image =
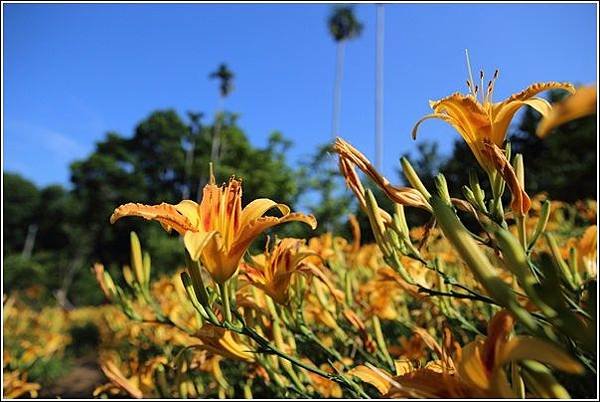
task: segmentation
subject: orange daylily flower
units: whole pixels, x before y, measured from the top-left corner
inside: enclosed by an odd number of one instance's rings
[[[139,399],[143,398],[143,394],[139,387],[139,381],[135,378],[127,378],[113,361],[107,360],[103,360],[100,365],[103,372],[110,381],[115,384],[124,391],[130,396],[134,398]]]
[[[210,325],[206,325],[197,331],[196,335],[202,342],[201,348],[209,351],[217,355],[223,356],[227,358],[240,361],[253,362],[255,359],[253,348],[238,338],[238,335],[228,330]]]
[[[223,283],[234,275],[243,256],[254,239],[267,229],[286,222],[293,221],[305,222],[314,230],[317,224],[314,216],[300,213],[291,213],[289,207],[265,198],[254,200],[242,209],[242,189],[241,182],[232,177],[227,184],[220,187],[215,185],[213,176],[211,182],[204,187],[202,200],[200,204],[190,200],[184,200],[176,205],[164,203],[154,206],[132,203],[125,204],[116,208],[110,219],[111,223],[125,216],[139,216],[149,220],[157,220],[169,232],[172,228],[184,237],[185,247],[194,261],[201,261],[217,283]],[[272,208],[277,208],[281,213],[282,217],[262,216]]]
[[[516,397],[510,386],[503,367],[510,362],[517,362],[523,360],[532,360],[551,365],[558,369],[570,373],[579,373],[583,372],[583,367],[565,352],[548,342],[538,338],[527,336],[520,336],[510,337],[515,323],[514,319],[508,311],[502,310],[489,321],[487,338],[479,338],[465,346],[462,350],[462,356],[457,365],[457,372],[461,380],[473,390],[483,396],[498,396],[512,398]]]
[[[582,373],[583,367],[568,354],[552,344],[542,339],[526,336],[510,336],[516,321],[508,311],[504,310],[497,313],[488,324],[488,337],[479,337],[461,349],[452,338],[450,332],[446,330],[444,334],[444,344],[440,345],[426,330],[418,328],[417,333],[429,348],[435,351],[442,359],[429,362],[424,367],[419,369],[396,362],[397,371],[395,376],[369,364],[356,367],[349,373],[377,387],[379,391],[387,397],[396,398],[416,397],[435,398],[465,398],[469,397],[486,398],[492,397],[513,398],[517,397],[508,380],[504,367],[508,363],[529,360],[547,364],[568,373]],[[454,348],[454,359],[447,353]],[[552,392],[550,397],[557,397]]]
[[[597,276],[597,244],[598,230],[596,224],[588,227],[580,238],[571,238],[563,249],[563,256],[568,255],[570,247],[574,247],[577,252],[577,265],[579,272],[587,277],[593,278]]]
[[[424,209],[429,211],[430,207],[427,201],[420,192],[413,188],[405,187],[395,187],[384,177],[377,172],[375,168],[363,154],[347,142],[338,137],[333,146],[333,151],[339,154],[339,159],[340,169],[345,178],[348,187],[355,193],[362,208],[366,211],[367,207],[365,196],[365,191],[354,168],[357,167],[370,177],[385,193],[390,199],[399,204]],[[382,220],[387,221],[391,219],[385,211],[381,210]]]
[[[292,276],[295,272],[307,271],[308,265],[302,261],[311,256],[317,256],[317,254],[306,248],[302,240],[290,238],[284,238],[271,250],[267,250],[262,254],[255,256],[254,255],[250,261],[241,263],[241,268],[250,284],[261,289],[271,297],[275,301],[280,304],[287,303],[289,296],[289,288]]]
[[[501,102],[491,102],[498,71],[497,69],[493,79],[489,81],[486,92],[482,88],[474,87],[472,82],[468,81],[470,93],[466,95],[456,93],[437,101],[429,101],[433,113],[425,116],[417,122],[412,132],[412,137],[416,138],[418,128],[423,121],[430,119],[440,119],[448,123],[455,128],[467,143],[479,163],[486,171],[491,172],[495,170],[494,164],[486,155],[484,151],[484,144],[488,142],[502,148],[506,137],[509,125],[517,111],[523,106],[527,105],[533,108],[545,116],[549,115],[552,109],[551,105],[544,99],[534,96],[541,92],[552,89],[564,89],[570,92],[575,92],[574,86],[569,83],[549,82],[533,84],[522,91],[513,95]],[[481,101],[476,97],[481,89]],[[483,72],[481,72],[481,80],[483,83]]]
[[[17,370],[9,372],[4,370],[3,374],[3,397],[10,399],[22,398],[26,397],[26,394],[29,394],[29,398],[37,398],[38,392],[41,388],[40,384],[27,382],[27,373],[21,373]]]

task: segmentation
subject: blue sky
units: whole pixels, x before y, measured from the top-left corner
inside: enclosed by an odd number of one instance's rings
[[[89,154],[109,130],[130,136],[136,124],[154,110],[173,107],[183,115],[188,110],[201,110],[211,116],[217,107],[217,83],[206,77],[220,62],[227,62],[236,75],[234,92],[226,102],[227,109],[241,114],[239,122],[255,145],[264,146],[271,131],[278,130],[296,143],[289,155],[292,164],[306,157],[330,138],[335,46],[327,31],[326,20],[332,5],[285,5],[123,4],[83,5],[4,4],[4,86],[3,153],[4,171],[17,171],[40,185],[69,182],[68,164]],[[503,98],[533,82],[551,80],[590,83],[596,82],[596,4],[398,4],[385,6],[384,172],[395,178],[399,154],[416,149],[409,135],[415,122],[429,112],[428,101],[465,89],[466,70],[463,49],[469,49],[474,70],[484,69],[489,74],[500,67],[500,77],[496,85],[495,99]],[[342,97],[341,135],[374,159],[374,104],[375,4],[356,5],[357,16],[366,25],[361,37],[347,44]],[[442,122],[430,121],[421,126],[420,139],[438,140],[446,151],[458,135]]]

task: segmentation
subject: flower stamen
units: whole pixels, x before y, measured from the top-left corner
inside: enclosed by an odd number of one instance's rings
[[[465,49],[466,61],[469,77],[469,82],[470,82],[472,86],[474,82],[473,77],[470,61],[468,50],[469,49]],[[471,91],[474,97],[476,97],[476,90],[473,90],[473,89],[470,85],[469,88]],[[477,86],[474,87],[477,88]]]
[[[480,70],[480,87],[482,91],[482,98],[484,103],[485,103],[487,95],[483,92],[484,84],[484,74],[483,70]]]

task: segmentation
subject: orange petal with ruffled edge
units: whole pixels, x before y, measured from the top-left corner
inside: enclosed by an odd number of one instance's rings
[[[553,89],[563,89],[573,93],[575,90],[572,84],[568,83],[550,82],[536,83],[531,85],[522,91],[513,95],[501,102],[494,104],[492,108],[493,132],[493,136],[492,140],[496,145],[501,146],[506,136],[506,132],[516,112],[523,106],[527,105],[533,108],[545,117],[551,112],[552,108],[550,104],[544,99],[535,97],[534,96],[541,92]]]
[[[113,223],[122,218],[128,216],[138,216],[148,220],[155,220],[161,223],[164,229],[168,231],[173,229],[182,234],[188,231],[196,232],[197,228],[193,224],[190,219],[179,212],[176,207],[167,203],[162,203],[158,205],[148,205],[137,203],[127,203],[116,208],[110,218],[110,222]]]
[[[245,206],[241,212],[240,223],[240,227],[245,227],[252,221],[263,216],[267,212],[272,208],[276,208],[284,215],[290,214],[290,208],[284,204],[276,203],[276,202],[266,198],[254,200]]]
[[[286,222],[294,221],[306,223],[314,230],[317,226],[317,221],[313,215],[307,215],[300,213],[290,213],[282,217],[261,217],[249,222],[247,225],[241,228],[238,236],[235,240],[230,251],[233,254],[238,254],[241,256],[249,246],[253,240],[263,232],[270,228]]]

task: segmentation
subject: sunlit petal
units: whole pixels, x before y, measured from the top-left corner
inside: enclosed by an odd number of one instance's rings
[[[198,231],[187,216],[182,215],[175,206],[165,203],[158,205],[147,205],[136,203],[128,203],[117,207],[109,219],[112,224],[119,219],[126,216],[137,216],[142,217],[148,220],[157,220],[168,231],[175,229],[178,233],[183,234],[187,231]]]
[[[290,208],[284,204],[276,203],[276,202],[266,198],[254,200],[244,207],[241,214],[241,222],[240,226],[245,227],[252,221],[263,216],[266,212],[273,208],[278,208],[281,214],[285,215],[290,213]]]
[[[583,372],[583,366],[572,358],[569,354],[548,342],[538,338],[522,336],[517,336],[508,341],[501,350],[501,354],[498,357],[497,365],[503,365],[510,362],[525,360],[532,360],[547,364],[562,371],[575,374],[579,374]]]
[[[575,94],[552,106],[552,111],[545,116],[540,122],[537,128],[537,135],[541,137],[545,136],[554,128],[569,121],[589,115],[597,113],[597,91],[595,86],[588,86],[586,87],[578,88]]]

